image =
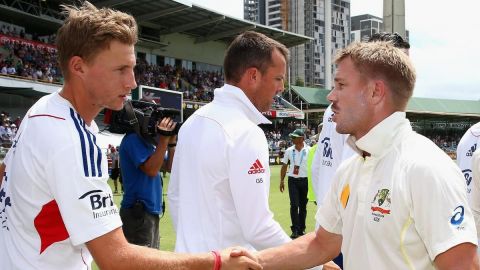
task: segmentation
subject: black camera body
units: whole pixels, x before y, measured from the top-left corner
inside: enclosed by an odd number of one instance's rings
[[[173,131],[165,131],[157,129],[157,123],[166,117],[174,118],[181,115],[181,111],[173,108],[165,108],[154,103],[143,101],[126,101],[123,109],[112,113],[112,119],[109,131],[113,133],[123,134],[128,133],[135,132],[144,139],[153,144],[156,144],[157,135],[164,135],[166,136],[177,135],[182,123],[177,123]]]

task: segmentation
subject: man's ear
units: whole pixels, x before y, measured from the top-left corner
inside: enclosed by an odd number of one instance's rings
[[[373,104],[377,104],[385,100],[386,96],[387,87],[384,81],[382,80],[373,80],[370,87],[372,87],[371,94],[371,99]]]
[[[260,80],[259,73],[260,73],[258,69],[254,67],[250,67],[245,71],[245,75],[247,80],[250,85],[254,85]]]
[[[68,66],[70,74],[73,75],[80,77],[83,77],[85,74],[86,63],[83,58],[82,58],[78,56],[73,56],[69,61]]]

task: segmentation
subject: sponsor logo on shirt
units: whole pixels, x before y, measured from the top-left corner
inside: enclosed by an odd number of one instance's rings
[[[347,207],[349,199],[350,193],[350,189],[349,184],[347,184],[343,187],[342,192],[340,198],[341,203],[343,208],[345,209]]]
[[[323,157],[333,159],[332,153],[333,151],[331,146],[331,142],[329,137],[325,137],[321,142],[323,145]],[[330,161],[330,165],[325,164],[321,164],[324,165],[331,166],[331,162]]]
[[[465,227],[461,225],[464,219],[464,215],[465,211],[464,206],[460,205],[453,210],[453,214],[450,220],[450,222],[454,227],[455,225],[458,230],[463,230],[464,228]]]
[[[93,217],[95,219],[107,216],[112,215],[118,214],[118,210],[113,201],[111,193],[106,192],[101,190],[91,190],[79,197],[79,200],[87,199],[90,203],[92,211]]]
[[[464,169],[463,171],[462,169],[462,172],[464,175],[466,181],[467,187],[467,193],[470,193],[471,191],[471,187],[469,187],[473,177],[472,176],[472,170],[468,169]]]
[[[333,118],[334,114],[333,112],[328,118],[327,122],[328,121],[329,122],[333,122]]]
[[[264,173],[265,171],[264,167],[263,166],[259,160],[257,159],[253,164],[248,171],[248,174],[253,174]]]
[[[473,155],[476,150],[477,146],[476,142],[475,144],[471,146],[471,148],[467,151],[466,156],[469,157],[473,156]]]
[[[372,216],[373,216],[374,221],[378,222],[386,216],[384,215],[389,215],[391,211],[390,209],[391,201],[391,194],[389,189],[379,189],[374,197],[374,198],[371,203]]]

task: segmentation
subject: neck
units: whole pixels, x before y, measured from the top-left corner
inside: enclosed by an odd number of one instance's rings
[[[300,142],[299,144],[295,144],[295,148],[298,152],[299,151],[303,149],[303,141],[300,145]]]
[[[87,125],[89,126],[95,117],[100,111],[94,104],[90,104],[87,97],[85,91],[78,91],[80,89],[71,85],[71,84],[66,83],[60,92],[60,96],[61,96],[70,102],[73,107],[80,115]]]

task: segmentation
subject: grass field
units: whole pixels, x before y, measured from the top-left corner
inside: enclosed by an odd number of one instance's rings
[[[280,172],[280,165],[275,166],[271,166],[271,177],[270,196],[269,200],[270,204],[270,208],[274,214],[274,219],[280,223],[285,232],[289,235],[291,234],[290,227],[291,224],[289,212],[289,198],[287,189],[282,194],[279,190]],[[167,205],[167,209],[164,216],[160,221],[160,232],[161,236],[160,243],[160,250],[173,251],[175,242],[175,234]],[[313,231],[315,226],[315,222],[314,218],[316,206],[313,202],[309,202],[307,206],[307,218],[306,222],[307,232]],[[122,196],[114,196],[115,202],[119,207]],[[164,181],[165,187],[168,187],[168,176]],[[164,187],[165,199],[166,199],[166,189]],[[98,269],[95,264],[93,269]],[[284,186],[288,189],[288,184]],[[110,184],[113,188],[112,183]]]

